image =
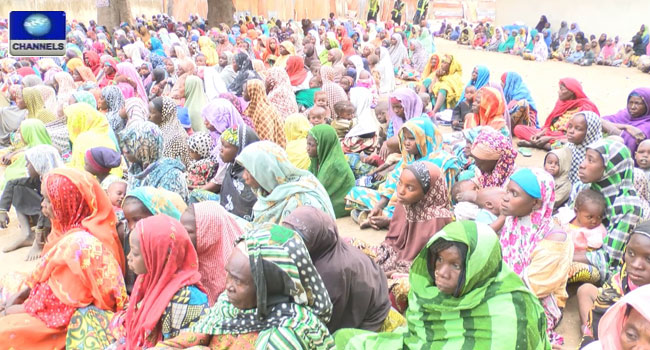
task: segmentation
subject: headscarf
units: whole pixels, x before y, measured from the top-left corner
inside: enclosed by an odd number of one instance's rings
[[[429,53],[424,49],[421,42],[416,39],[414,39],[409,42],[414,48],[411,53],[411,63],[416,72],[422,72],[426,66],[428,62]]]
[[[29,119],[33,118],[37,118],[37,114],[40,110],[44,108],[44,101],[42,95],[37,87],[28,87],[22,89],[22,93],[24,102],[26,106],[28,113],[26,118]],[[50,121],[42,121],[46,123]]]
[[[187,133],[180,123],[177,117],[177,108],[175,103],[170,97],[162,97],[162,108],[161,110],[162,114],[161,123],[159,126],[163,136],[163,149],[162,156],[178,160],[185,164],[189,164],[189,155],[187,143]]]
[[[296,55],[296,50],[292,42],[291,42],[287,40],[286,41],[282,41],[279,46],[281,46],[287,50],[288,54],[286,55],[280,55],[277,59],[274,65],[274,67],[279,67],[284,69],[286,65],[288,58],[292,56]]]
[[[214,143],[216,146],[222,133],[227,129],[232,127],[233,128],[244,124],[242,117],[237,109],[229,100],[222,98],[218,98],[209,102],[203,109],[202,114],[202,118],[210,123],[215,129],[214,131],[210,131],[211,136]]]
[[[481,89],[481,88],[489,83],[490,79],[490,74],[489,70],[486,66],[478,65],[474,68],[477,70],[477,80],[470,80],[463,90],[461,94],[460,98],[458,102],[459,103],[465,100],[465,90],[470,86],[474,86],[477,91]]]
[[[496,187],[503,187],[510,176],[514,171],[515,167],[515,160],[517,156],[517,151],[513,148],[511,140],[502,134],[496,131],[486,129],[481,132],[476,139],[471,148],[471,154],[483,159],[487,154],[489,159],[497,159],[496,165],[493,171],[489,174],[477,174],[478,182],[481,188]]]
[[[462,67],[456,58],[453,55],[447,54],[443,56],[442,61],[450,61],[448,73],[438,78],[438,79],[430,89],[433,94],[437,96],[441,89],[446,91],[446,107],[451,108],[457,104],[463,90],[462,80]]]
[[[238,96],[242,96],[243,87],[245,83],[249,80],[254,79],[260,79],[260,76],[255,72],[250,57],[246,53],[240,52],[235,55],[234,60],[238,67],[237,75],[233,81],[227,89]]]
[[[139,121],[131,124],[121,133],[121,139],[125,150],[133,156],[137,161],[131,164],[129,169],[129,173],[134,174],[140,173],[146,169],[152,164],[162,157],[163,144],[164,144],[162,132],[158,126],[148,121]]]
[[[395,87],[395,75],[394,66],[391,61],[390,55],[388,49],[384,47],[380,47],[380,59],[376,66],[375,65],[375,70],[379,73],[380,79],[378,88],[380,93],[389,93],[393,91]]]
[[[19,129],[22,140],[28,149],[38,145],[51,145],[51,139],[43,122],[37,119],[26,119],[21,122]],[[18,153],[9,166],[7,166],[4,172],[1,184],[3,190],[7,181],[28,176],[27,175],[26,162],[24,153]]]
[[[135,93],[137,93],[137,97],[141,98],[147,105],[148,101],[148,96],[145,90],[142,80],[136,70],[134,64],[127,62],[124,62],[117,64],[117,70],[116,75],[120,75],[125,76],[131,79],[136,85]],[[118,86],[127,84],[126,88],[132,88],[131,84],[125,83],[119,83]]]
[[[413,174],[421,185],[424,195],[423,199],[416,203],[407,205],[397,204],[384,242],[396,250],[398,260],[412,261],[431,237],[443,227],[452,221],[453,215],[450,209],[450,201],[445,178],[438,166],[426,161],[415,161],[405,167]]]
[[[163,44],[160,39],[159,39],[155,37],[151,37],[150,40],[151,49],[150,49],[152,54],[157,55],[161,57],[167,57],[163,49]]]
[[[586,152],[588,146],[602,138],[602,132],[601,119],[595,112],[586,111],[578,114],[583,115],[586,121],[587,128],[584,140],[581,144],[574,144],[569,142],[568,146],[572,153],[571,160],[571,164],[569,173],[569,177],[572,184],[576,184],[580,183],[578,172],[581,163],[584,161]]]
[[[71,73],[72,72],[77,68],[84,65],[82,60],[80,58],[76,57],[74,57],[67,61],[66,65],[67,69],[67,72]]]
[[[59,242],[73,230],[84,230],[101,241],[103,246],[109,250],[123,271],[125,267],[125,260],[122,248],[116,229],[117,220],[108,196],[94,176],[86,171],[64,167],[50,170],[43,180],[43,186],[50,201],[53,214],[51,219],[52,229],[43,248],[44,257],[50,250],[55,249]]]
[[[69,73],[65,72],[58,72],[54,74],[54,79],[57,84],[57,98],[58,108],[61,108],[67,106],[69,98],[76,89],[73,78]]]
[[[431,238],[414,261],[409,274],[410,291],[408,308],[406,314],[409,327],[405,334],[385,333],[361,335],[348,340],[347,345],[351,348],[363,348],[366,343],[371,343],[379,348],[393,349],[400,348],[423,349],[449,347],[460,348],[469,342],[479,349],[513,349],[518,348],[547,349],[551,347],[545,332],[546,324],[544,311],[538,300],[524,285],[520,278],[502,262],[498,237],[489,226],[471,221],[458,221],[450,224]],[[435,265],[430,263],[434,259],[432,249],[442,246],[464,247],[464,261],[455,295],[444,294],[435,284]],[[344,343],[345,333],[341,332],[335,339]],[[458,322],[459,313],[463,315],[464,322]]]
[[[515,175],[518,172],[531,172],[535,177],[540,190],[541,195],[538,199],[542,202],[538,209],[534,209],[529,215],[522,217],[507,216],[500,236],[500,240],[504,262],[517,274],[521,276],[530,264],[533,253],[539,242],[550,232],[553,227],[553,220],[552,216],[555,200],[555,186],[553,177],[542,169],[534,169],[524,168],[515,172],[511,180],[518,184],[523,188],[523,186],[517,182]]]
[[[355,178],[353,173],[347,162],[335,129],[331,126],[326,124],[315,125],[308,133],[317,141],[317,157],[311,158],[311,163],[309,167],[309,171],[316,176],[328,193],[333,206],[336,217],[343,217],[348,213],[345,209],[345,197],[355,184]]]
[[[511,101],[526,100],[528,103],[529,107],[536,111],[537,109],[534,101],[526,85],[523,81],[522,77],[516,72],[508,72],[504,74],[506,78],[501,80],[505,80],[503,89],[506,102],[508,105]]]
[[[389,48],[390,58],[391,56],[391,61],[394,67],[400,67],[404,58],[408,58],[408,51],[404,43],[401,34],[396,33],[391,36],[391,39],[396,39],[397,43],[393,45],[392,42]]]
[[[578,109],[578,111],[591,111],[599,114],[598,108],[596,106],[586,95],[583,91],[580,83],[575,78],[564,78],[560,80],[560,84],[562,84],[569,90],[575,94],[576,98],[572,100],[563,101],[558,99],[553,109],[547,118],[543,128],[549,130],[555,122],[557,118],[561,116],[569,110]]]
[[[91,68],[84,66],[80,66],[75,69],[77,73],[78,73],[82,80],[82,82],[81,86],[85,85],[83,83],[96,83],[96,79],[94,74]]]
[[[265,78],[265,84],[268,88],[268,100],[276,109],[282,117],[298,112],[298,107],[289,76],[284,68],[274,67],[267,70]]]
[[[194,75],[190,75],[186,78],[185,85],[185,102],[184,107],[187,108],[190,117],[192,129],[194,132],[207,131],[200,114],[207,103],[207,97],[203,89],[203,83],[201,79]]]
[[[534,45],[532,52],[532,53],[535,57],[536,61],[546,61],[546,58],[547,60],[549,54],[548,47],[544,38],[543,34],[539,33],[536,36],[538,40],[537,41]],[[533,34],[532,31],[531,34]]]
[[[287,60],[286,71],[290,80],[291,86],[296,87],[301,85],[305,80],[307,78],[308,72],[305,68],[305,62],[303,58],[299,56],[292,56]]]
[[[478,126],[490,126],[495,130],[500,131],[507,128],[507,124],[504,117],[505,111],[505,101],[502,94],[495,88],[485,86],[479,90],[481,96],[478,113],[473,113],[466,117],[465,128],[466,129]]]
[[[628,96],[628,100],[633,96],[641,97],[646,107],[646,113],[642,116],[636,118],[632,118],[628,111],[627,107],[612,115],[603,117],[603,119],[613,123],[617,123],[630,125],[640,129],[646,136],[646,138],[650,138],[650,88],[636,88]],[[632,154],[634,154],[638,145],[636,139],[626,131],[623,131],[621,135],[625,141],[626,146],[631,150]]]
[[[102,96],[106,102],[107,108],[106,117],[108,121],[110,126],[115,133],[119,133],[123,128],[125,123],[123,119],[119,115],[120,110],[124,107],[125,102],[124,97],[121,91],[118,87],[114,85],[110,85],[105,87],[102,91]]]
[[[650,297],[650,286],[646,285],[638,288],[625,295],[614,305],[609,309],[601,319],[598,328],[598,337],[602,349],[613,350],[622,350],[621,345],[621,339],[623,332],[623,328],[627,319],[628,319],[630,310],[633,309],[639,313],[644,318],[646,322],[650,322],[650,313],[647,302]]]
[[[175,219],[180,220],[182,213],[188,208],[182,197],[176,193],[160,188],[148,186],[143,186],[131,189],[130,189],[124,198],[132,197],[138,199],[152,215],[157,215],[162,214]]]
[[[569,177],[572,158],[571,150],[567,147],[562,148],[549,151],[545,157],[544,164],[546,163],[546,159],[550,154],[554,154],[559,159],[558,172],[554,177],[555,189],[555,204],[554,208],[559,208],[559,206],[567,201],[572,189],[572,184]]]
[[[85,157],[86,163],[86,167],[91,169],[96,172],[101,173],[107,173],[113,168],[120,166],[121,162],[121,154],[118,152],[112,149],[104,147],[95,147],[86,151]]]
[[[389,299],[385,274],[376,264],[363,253],[340,238],[335,221],[325,213],[315,208],[306,206],[298,208],[283,220],[282,225],[291,229],[299,234],[309,253],[316,269],[323,280],[328,293],[333,305],[332,318],[327,325],[331,333],[342,328],[355,328],[376,331],[384,321],[391,307]]]
[[[201,286],[200,282],[201,276],[198,270],[198,257],[187,232],[180,222],[165,215],[156,215],[139,221],[131,234],[138,235],[142,254],[147,272],[137,277],[131,296],[126,315],[126,347],[130,349],[138,349],[152,346],[163,338],[157,328],[160,318],[175,294],[183,287],[195,285]],[[152,340],[152,332],[158,332]]]
[[[31,163],[34,169],[42,179],[50,170],[64,166],[63,161],[57,149],[50,145],[42,144],[31,147],[25,151],[25,159]]]
[[[333,120],[337,120],[338,116],[333,106],[338,102],[343,101],[348,99],[347,95],[341,86],[334,81],[336,74],[334,68],[329,66],[322,66],[320,70],[320,74],[322,81],[322,86],[321,90],[327,93],[328,101],[328,107],[331,113],[329,117]]]
[[[216,50],[216,45],[211,39],[206,36],[200,36],[198,42],[201,52],[206,58],[206,62],[207,66],[213,66],[218,64],[219,59],[218,54]]]
[[[404,122],[416,117],[422,116],[423,108],[422,99],[412,89],[406,88],[399,88],[390,93],[389,100],[397,99],[400,102],[404,110],[405,115],[403,119],[395,114],[392,108],[389,108],[390,121],[393,131],[393,135],[397,135]]]
[[[225,290],[227,274],[225,267],[230,256],[235,247],[235,241],[245,233],[237,224],[234,218],[232,218],[224,208],[216,202],[212,201],[205,201],[193,204],[193,208],[196,227],[196,249],[199,260],[199,271],[201,274],[201,282],[205,288],[210,305],[214,304],[221,293]]]
[[[148,120],[149,112],[148,105],[141,99],[136,97],[125,99],[124,108],[127,116],[127,120],[126,124],[129,125],[135,121],[144,121]]]
[[[306,117],[302,114],[298,113],[293,114],[288,116],[284,123],[284,131],[287,141],[285,148],[290,162],[296,167],[300,169],[307,170],[310,166],[311,161],[306,151],[307,143],[306,139],[310,129],[311,129],[311,125]]]
[[[599,181],[590,184],[590,188],[603,194],[607,203],[606,217],[602,220],[608,231],[601,248],[587,253],[587,258],[591,264],[597,267],[601,273],[601,276],[606,277],[614,273],[623,263],[624,250],[629,238],[629,233],[632,232],[641,219],[643,211],[640,205],[641,201],[634,188],[633,174],[634,166],[634,160],[628,148],[622,143],[609,139],[602,139],[591,144],[588,148],[599,152],[603,159],[605,169],[603,175]]]
[[[298,169],[291,164],[285,151],[278,145],[268,141],[259,141],[248,146],[235,158],[261,186],[256,191],[258,200],[253,208],[254,223],[272,222],[278,223],[294,209],[299,206],[312,206],[324,211],[334,218],[335,214],[327,192],[315,176],[305,170]]]
[[[250,187],[246,185],[243,177],[244,167],[236,161],[227,165],[220,193],[220,203],[227,211],[248,221],[252,221],[252,209],[257,200],[255,195]],[[250,144],[260,141],[253,128],[243,125],[235,129],[229,129],[232,133],[237,135],[236,140],[230,140],[229,143],[235,141],[233,145],[238,148],[237,155]]]
[[[282,117],[274,106],[270,103],[266,94],[264,83],[260,80],[254,79],[248,81],[246,85],[247,93],[250,100],[249,104],[244,113],[250,117],[254,125],[255,130],[261,140],[270,140],[283,147],[285,146],[286,140],[282,124]]]

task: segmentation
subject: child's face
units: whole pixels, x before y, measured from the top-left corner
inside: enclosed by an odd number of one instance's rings
[[[637,163],[640,168],[645,170],[650,168],[650,142],[642,142],[637,149],[635,156],[635,159]]]
[[[311,110],[308,116],[308,119],[311,125],[314,126],[322,124],[325,124],[325,113],[322,113],[322,109],[321,111],[315,111]]]
[[[320,107],[325,108],[327,105],[327,95],[325,94],[316,94],[315,97],[314,101],[315,105]]]
[[[207,60],[205,56],[198,56],[196,59],[196,65],[199,66],[206,66],[207,62]]]
[[[576,219],[578,226],[589,229],[593,229],[597,227],[602,223],[603,213],[603,208],[597,204],[588,202],[584,202],[580,207],[575,209]]]
[[[567,140],[572,143],[577,145],[582,144],[586,136],[587,128],[587,124],[585,116],[582,114],[576,114],[571,118],[567,124]]]
[[[554,177],[558,175],[559,171],[559,161],[558,157],[554,154],[553,153],[549,153],[546,158],[544,166],[544,168],[550,175],[554,176]]]
[[[477,204],[483,209],[488,210],[495,215],[500,215],[501,209],[502,200],[505,194],[504,190],[500,188],[486,188],[478,190],[476,200]]]
[[[410,154],[416,156],[420,155],[415,138],[415,137],[412,132],[407,129],[403,129],[403,146],[406,151]]]
[[[468,101],[473,101],[476,95],[476,89],[474,86],[470,86],[465,89],[465,96]]]
[[[342,112],[338,114],[338,117],[341,119],[350,120],[354,119],[355,115],[355,111],[353,110],[346,110],[348,109],[341,111]]]
[[[377,119],[379,122],[379,123],[383,124],[387,122],[388,112],[386,109],[377,109],[375,110]]]
[[[144,258],[141,251],[140,240],[140,235],[136,233],[129,235],[129,241],[131,249],[127,257],[128,263],[129,268],[137,275],[147,274],[147,271]]]
[[[121,207],[124,198],[126,193],[127,188],[127,184],[122,182],[115,182],[108,187],[107,192],[109,198],[113,206]]]
[[[318,145],[316,139],[310,134],[308,134],[307,139],[307,148],[306,146],[307,153],[310,158],[316,158],[318,157],[318,153],[317,149]]]
[[[419,182],[414,175],[410,170],[407,169],[403,171],[397,184],[397,200],[404,205],[414,204],[422,200],[425,194],[424,195],[423,189]]]
[[[229,143],[223,140],[220,140],[222,146],[220,152],[220,156],[223,162],[225,163],[229,163],[234,162],[235,159],[237,155],[238,150],[240,150],[236,146]]]
[[[189,149],[189,155],[192,160],[198,160],[202,159],[201,155],[197,152],[191,149]]]
[[[405,112],[401,102],[396,102],[398,103],[391,103],[391,107],[394,113],[399,117],[403,119],[405,118]]]
[[[319,77],[313,77],[309,82],[309,87],[312,89],[318,87],[322,85]]]

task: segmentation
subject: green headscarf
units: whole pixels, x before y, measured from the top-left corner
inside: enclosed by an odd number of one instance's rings
[[[335,129],[329,125],[325,124],[320,124],[310,129],[309,133],[317,142],[318,157],[311,158],[311,163],[309,167],[309,171],[316,176],[328,193],[337,218],[349,215],[349,211],[345,211],[345,197],[350,190],[355,184],[355,179],[352,171],[347,162]]]
[[[174,192],[169,191],[162,188],[157,188],[149,186],[142,186],[129,191],[124,198],[133,197],[139,199],[149,211],[154,215],[164,214],[175,219],[180,220],[182,213],[186,210],[187,206],[180,195]]]
[[[520,278],[503,263],[498,238],[489,226],[471,221],[452,222],[431,238],[425,247],[414,260],[409,277],[411,287],[408,300],[409,306],[406,313],[409,328],[393,333],[362,333],[350,338],[351,330],[335,334],[337,344],[347,344],[345,349],[483,349],[526,349],[531,350],[552,349],[546,334],[546,317],[538,300],[524,285]],[[467,246],[464,270],[464,280],[458,297],[442,293],[436,286],[428,265],[430,247],[440,240],[458,242]]]
[[[207,129],[204,124],[203,119],[201,114],[203,109],[207,103],[207,97],[203,89],[203,82],[198,76],[191,75],[186,78],[184,87],[186,100],[184,105],[188,110],[192,129],[194,132],[207,131]]]
[[[529,36],[530,39],[527,45],[526,46],[526,50],[531,51],[533,50],[534,46],[533,38],[534,38],[537,36],[538,32],[536,29],[532,29]]]
[[[26,119],[21,122],[20,131],[23,143],[26,145],[25,149],[38,145],[51,145],[51,139],[47,131],[44,123],[38,119]],[[26,162],[24,152],[20,152],[12,162],[5,170],[4,177],[0,186],[0,190],[3,190],[7,181],[28,176],[27,175]]]
[[[514,47],[515,41],[515,35],[511,35],[513,34],[511,32],[508,36],[507,40],[501,43],[498,48],[498,52],[505,52],[512,49]]]

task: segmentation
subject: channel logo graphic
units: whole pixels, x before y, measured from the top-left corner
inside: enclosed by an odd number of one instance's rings
[[[65,55],[66,41],[66,16],[64,11],[11,11],[9,18],[9,35],[10,55],[15,56],[61,56]]]

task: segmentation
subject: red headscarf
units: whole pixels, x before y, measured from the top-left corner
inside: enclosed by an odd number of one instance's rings
[[[268,38],[265,42],[265,50],[262,56],[262,60],[266,65],[267,61],[267,58],[271,55],[277,56],[276,57],[276,58],[280,56],[279,49],[280,46],[278,40],[274,37],[270,37],[272,38]],[[271,50],[270,45],[271,41],[275,43],[275,50]]]
[[[103,55],[101,59],[101,69],[103,69],[107,66],[111,66],[114,70],[114,71],[111,75],[104,74],[99,84],[99,87],[102,88],[108,85],[112,84],[113,81],[115,77],[117,70],[117,61],[111,57],[107,55]]]
[[[29,75],[36,75],[36,74],[33,68],[29,67],[21,67],[16,70],[17,73],[23,77],[25,77]]]
[[[106,193],[101,187],[95,177],[84,171],[70,168],[58,168],[50,171],[44,180],[47,195],[51,203],[54,216],[51,220],[52,228],[43,249],[43,255],[56,245],[56,243],[72,230],[85,230],[98,239],[108,248],[120,265],[124,270],[124,254],[117,234],[116,227],[117,220],[110,201]]]
[[[289,57],[286,64],[285,68],[290,79],[292,87],[298,86],[303,83],[307,76],[307,71],[304,66],[304,60],[302,56],[298,56],[294,55]]]
[[[97,41],[92,44],[92,49],[99,55],[103,55],[105,50],[105,47],[103,43],[98,41]]]
[[[562,84],[569,90],[575,94],[576,98],[572,100],[563,101],[558,99],[552,111],[547,118],[544,125],[544,129],[549,129],[557,116],[563,115],[567,111],[577,108],[581,111],[592,111],[599,114],[598,108],[596,106],[585,94],[580,83],[575,78],[564,78],[559,80],[561,85]]]
[[[158,334],[151,343],[150,332],[155,331],[158,323],[164,311],[172,298],[182,287],[196,285],[202,289],[200,282],[201,276],[198,270],[198,257],[187,232],[179,221],[165,215],[156,215],[139,221],[131,234],[138,235],[140,242],[140,246],[147,273],[137,277],[130,299],[125,322],[127,338],[123,348],[131,350],[154,346],[162,338],[162,334]]]
[[[345,37],[341,40],[342,46],[342,50],[344,54],[345,57],[356,55],[356,52],[353,45],[354,45],[354,41],[349,37]]]
[[[96,52],[91,50],[88,50],[83,53],[83,57],[86,62],[87,60],[87,65],[92,71],[95,76],[98,74],[100,69],[102,69],[99,56]]]

